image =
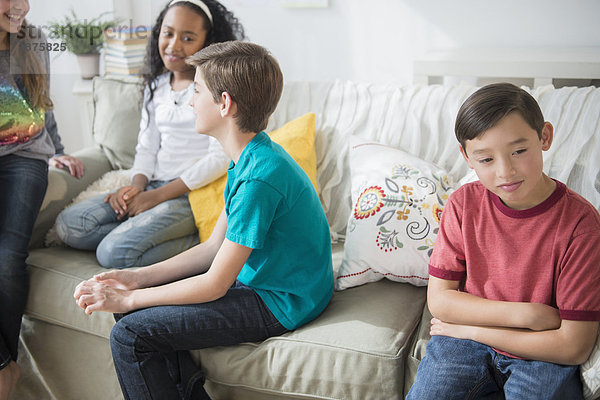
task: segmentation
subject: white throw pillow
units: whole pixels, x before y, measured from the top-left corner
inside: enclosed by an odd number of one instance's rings
[[[600,334],[599,334],[592,352],[587,361],[581,365],[580,371],[583,385],[584,398],[587,400],[596,399],[600,399]]]
[[[400,282],[407,282],[420,287],[428,284],[428,262],[437,234],[442,210],[449,196],[457,188],[446,171],[433,164],[398,149],[356,138],[351,138],[349,156],[352,186],[352,209],[347,228],[343,262],[336,278],[336,291],[386,278]]]

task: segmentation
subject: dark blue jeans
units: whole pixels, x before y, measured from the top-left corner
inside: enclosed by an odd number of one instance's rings
[[[257,342],[287,332],[269,310],[255,291],[237,281],[222,298],[209,303],[174,306],[162,306],[139,310],[125,315],[116,315],[117,323],[112,330],[110,340],[115,367],[125,399],[158,399],[162,400],[179,399],[210,399],[203,388],[204,377],[192,359],[189,350],[238,344],[244,342]]]
[[[11,360],[16,361],[18,341],[22,317],[28,293],[29,279],[26,267],[27,250],[33,227],[41,206],[46,191],[48,179],[48,162],[12,155],[0,157],[0,369],[4,368]]]
[[[516,359],[498,353],[488,346],[474,341],[458,339],[442,336],[433,336],[426,349],[426,355],[419,365],[416,380],[407,396],[407,400],[448,399],[460,400],[498,398],[512,399],[583,400],[582,385],[579,376],[579,367],[562,365],[539,361]]]

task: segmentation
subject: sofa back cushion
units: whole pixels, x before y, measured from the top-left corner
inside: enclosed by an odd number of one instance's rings
[[[271,129],[310,111],[316,112],[315,144],[317,156],[317,169],[320,194],[334,241],[344,238],[347,223],[352,207],[348,154],[350,136],[356,136],[404,150],[445,170],[457,181],[464,182],[478,179],[470,171],[462,158],[454,133],[455,117],[460,106],[478,87],[466,86],[375,84],[337,81],[333,82],[294,82],[286,84],[282,97],[266,129]],[[553,89],[552,85],[531,90],[527,88],[540,104],[544,117],[555,126],[554,142],[549,152],[544,152],[544,171],[552,177],[560,180],[591,202],[596,208],[600,207],[600,170],[600,88],[589,87]]]
[[[108,159],[113,169],[127,169],[132,167],[135,154],[141,116],[141,103],[140,80],[136,77],[95,77],[93,83],[93,103],[94,107],[92,131],[95,142],[100,146]]]

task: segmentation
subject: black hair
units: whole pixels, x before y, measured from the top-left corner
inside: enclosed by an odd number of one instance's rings
[[[461,146],[465,149],[466,141],[475,139],[484,132],[494,127],[504,118],[513,112],[518,112],[530,127],[535,130],[540,139],[545,120],[537,101],[526,91],[510,83],[496,83],[482,87],[474,93],[463,103],[458,112],[455,124],[455,135]]]
[[[185,1],[170,5],[170,0],[159,14],[152,29],[150,39],[146,49],[146,53],[144,64],[146,69],[143,73],[142,89],[142,99],[146,85],[149,89],[149,97],[148,102],[152,100],[156,86],[156,78],[160,75],[164,73],[166,69],[158,50],[158,42],[163,21],[166,14],[169,9],[174,6],[183,6],[187,7],[203,17],[205,27],[210,27],[206,39],[205,46],[214,43],[235,40],[241,40],[245,38],[244,30],[242,25],[236,17],[224,6],[216,0],[203,0],[203,2],[209,9],[213,19],[212,25],[203,10],[193,3]]]

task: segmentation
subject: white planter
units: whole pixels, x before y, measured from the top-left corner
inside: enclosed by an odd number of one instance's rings
[[[81,77],[83,79],[91,79],[95,76],[99,76],[99,68],[100,54],[78,54],[77,58],[79,65]]]

